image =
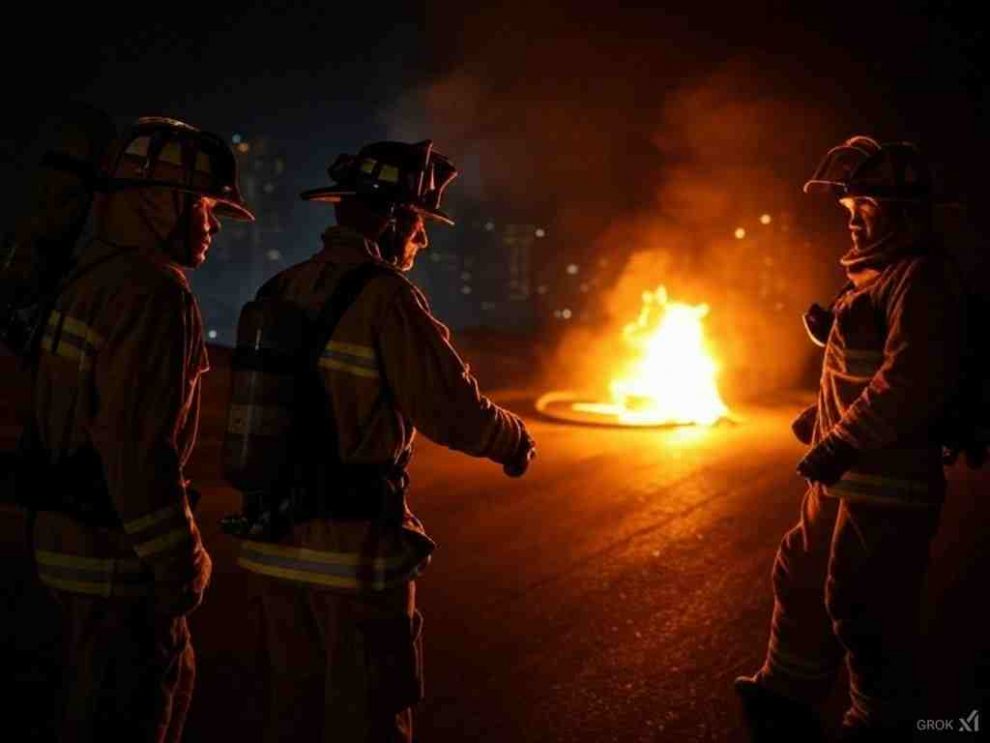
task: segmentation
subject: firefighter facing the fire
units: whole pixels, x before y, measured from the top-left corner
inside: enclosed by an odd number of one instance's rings
[[[820,309],[805,318],[809,331],[825,349],[818,403],[795,422],[794,433],[811,448],[798,465],[798,473],[809,481],[799,524],[783,537],[772,573],[775,603],[765,664],[755,675],[735,681],[756,740],[814,740],[822,735],[816,708],[829,691],[844,658],[849,672],[851,702],[842,722],[843,740],[879,740],[890,734],[910,736],[919,681],[914,664],[919,648],[920,594],[945,490],[938,423],[958,378],[964,317],[960,286],[948,260],[937,249],[932,226],[931,175],[916,146],[902,142],[882,144],[859,135],[830,150],[804,191],[833,193],[848,212],[852,247],[840,260],[850,281],[828,313]]]
[[[289,505],[288,524],[282,532],[243,541],[239,564],[251,573],[264,647],[270,697],[266,733],[267,740],[411,741],[413,705],[421,698],[422,617],[415,607],[413,580],[427,564],[434,545],[405,504],[406,467],[417,428],[436,443],[502,464],[507,475],[521,477],[536,449],[522,421],[480,394],[477,383],[450,343],[448,330],[434,318],[422,293],[402,275],[427,245],[425,220],[454,224],[440,208],[441,193],[458,172],[428,141],[415,144],[381,142],[367,145],[355,156],[341,154],[328,170],[336,185],[305,192],[302,198],[335,204],[337,225],[324,230],[322,251],[270,279],[258,295],[279,298],[302,310],[310,320],[327,317],[326,308],[338,303],[338,323],[315,344],[322,420],[311,418],[299,449],[310,448],[322,475],[305,481]],[[274,459],[274,449],[266,444],[258,456]],[[354,277],[364,273],[365,284],[355,284]],[[237,418],[233,407],[227,431]]]
[[[18,494],[36,515],[33,538],[39,580],[53,590],[64,613],[68,658],[65,666],[67,694],[62,740],[179,741],[191,696],[195,667],[186,616],[201,602],[212,567],[192,514],[183,467],[195,442],[202,375],[208,367],[199,311],[182,270],[202,264],[221,215],[252,220],[238,190],[234,156],[222,139],[173,119],[140,118],[114,148],[94,211],[94,238],[82,246],[50,313],[38,348],[33,417],[21,446],[29,463],[28,492]]]

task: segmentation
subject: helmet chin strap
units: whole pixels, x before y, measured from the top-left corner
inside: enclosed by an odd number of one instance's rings
[[[172,190],[172,197],[173,203],[177,217],[172,228],[159,247],[167,255],[176,260],[182,266],[194,268],[192,249],[192,244],[190,239],[192,214],[193,194],[176,190]],[[178,243],[181,245],[178,255],[174,255],[172,247]]]
[[[395,215],[395,205],[393,204],[388,207],[386,226],[377,239],[380,254],[389,263],[399,268],[398,262],[402,257],[402,250],[404,246],[400,244],[400,238],[397,227],[397,219]]]
[[[143,209],[138,209],[138,217],[145,225],[151,233],[160,239],[154,249],[181,264],[192,268],[192,246],[189,238],[190,232],[192,213],[193,194],[172,190],[171,195],[175,219],[168,231],[163,237],[160,232],[160,226],[155,223]],[[172,247],[180,240],[182,247],[178,255],[174,254]]]

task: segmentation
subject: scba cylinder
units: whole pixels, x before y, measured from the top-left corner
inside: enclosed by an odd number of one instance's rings
[[[227,481],[243,493],[266,492],[276,487],[285,474],[292,445],[293,420],[300,394],[299,379],[305,351],[304,343],[307,320],[301,309],[282,299],[265,298],[250,302],[243,307],[238,323],[237,344],[232,360],[230,401],[222,453],[224,474]]]

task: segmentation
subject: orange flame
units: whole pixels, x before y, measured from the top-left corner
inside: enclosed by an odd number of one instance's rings
[[[721,398],[716,385],[718,366],[705,342],[703,320],[709,311],[708,304],[692,305],[670,301],[665,287],[661,286],[654,291],[643,292],[641,310],[637,320],[624,326],[623,339],[633,352],[633,357],[620,374],[613,377],[609,386],[613,403],[575,403],[575,410],[594,413],[609,413],[616,416],[619,422],[636,425],[653,424],[697,424],[711,425],[729,411]]]

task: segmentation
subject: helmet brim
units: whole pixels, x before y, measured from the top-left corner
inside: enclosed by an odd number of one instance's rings
[[[431,210],[426,208],[409,205],[406,206],[425,218],[437,221],[448,226],[454,226],[455,222],[449,215],[439,210]]]
[[[252,222],[256,221],[254,214],[244,205],[228,198],[214,194],[191,188],[184,188],[171,182],[115,178],[106,180],[103,187],[108,192],[145,188],[163,188],[211,199],[217,202],[213,210],[216,215],[241,221]]]
[[[303,200],[334,204],[340,202],[344,197],[365,196],[352,189],[333,187],[325,187],[304,191],[300,195]],[[449,226],[455,226],[455,221],[449,215],[440,210],[433,210],[412,204],[402,203],[401,206],[415,212],[425,218],[440,222]]]
[[[321,187],[323,188],[310,189],[302,192],[300,195],[303,200],[327,203],[338,203],[343,197],[356,195],[356,191],[352,189],[347,189],[332,187]]]
[[[227,200],[217,200],[217,203],[213,210],[216,215],[240,221],[255,222],[256,218],[254,214],[245,207],[235,202]]]
[[[836,181],[817,179],[810,179],[804,185],[802,190],[806,194],[823,194],[833,196],[837,198],[846,194],[847,189],[844,183]]]

